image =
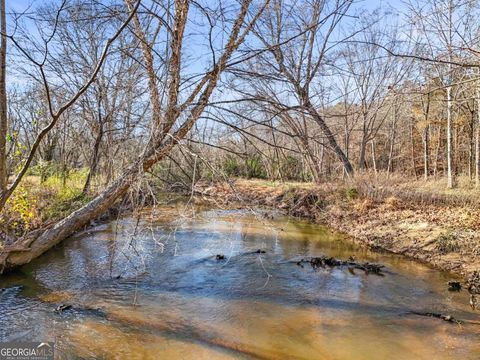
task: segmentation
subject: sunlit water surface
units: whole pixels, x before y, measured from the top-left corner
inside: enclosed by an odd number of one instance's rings
[[[16,273],[0,277],[0,340],[31,340],[56,341],[58,359],[391,359],[480,359],[480,313],[469,310],[467,292],[454,293],[447,291],[446,282],[451,279],[449,275],[395,255],[373,253],[322,227],[283,217],[268,221],[262,214],[244,210],[197,210],[194,216],[179,205],[165,207],[141,214],[141,220],[132,217],[92,228],[74,237]],[[300,258],[327,255],[345,260],[353,254],[357,260],[384,263],[387,269],[383,277],[357,270],[353,274],[346,268],[313,269],[308,265],[301,267],[295,263]],[[438,319],[414,315],[415,311],[448,314],[465,321],[461,326]],[[52,311],[60,304],[72,304],[74,309],[59,313]],[[225,260],[216,260],[216,254],[225,254]],[[255,253],[259,248],[266,253]]]

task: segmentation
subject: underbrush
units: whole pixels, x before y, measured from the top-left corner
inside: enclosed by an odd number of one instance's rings
[[[17,236],[21,236],[28,232],[66,216],[71,212],[87,203],[89,198],[81,194],[86,177],[86,171],[82,169],[72,171],[65,177],[61,177],[54,175],[47,178],[42,182],[40,176],[34,175],[27,176],[17,188],[7,202],[4,209],[0,214],[0,228],[7,233],[14,234]]]
[[[436,246],[437,250],[443,254],[451,253],[452,252],[456,252],[460,250],[460,245],[455,235],[451,232],[447,232],[442,234],[437,237],[436,242]]]
[[[347,186],[356,189],[359,195],[379,202],[383,202],[390,198],[395,198],[401,203],[415,205],[440,205],[462,207],[467,207],[476,209],[480,208],[480,189],[475,188],[472,180],[467,177],[463,176],[457,178],[457,187],[453,189],[447,189],[446,184],[446,180],[442,178],[438,179],[431,178],[426,181],[422,179],[417,180],[396,174],[376,173],[366,172],[361,174],[356,174],[355,178],[347,181]]]

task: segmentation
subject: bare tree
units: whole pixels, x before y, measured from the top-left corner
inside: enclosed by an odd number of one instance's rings
[[[465,55],[465,50],[471,46],[465,43],[465,38],[473,24],[471,20],[474,13],[473,9],[474,3],[454,0],[444,0],[440,1],[426,0],[421,2],[411,3],[409,7],[412,19],[412,24],[420,35],[418,42],[421,46],[419,48],[419,55],[433,60],[433,64],[438,76],[446,90],[446,126],[447,148],[447,185],[450,189],[456,186],[453,137],[455,120],[454,119],[453,105],[455,94],[454,80],[455,64],[463,64],[462,54]]]
[[[348,175],[353,175],[353,167],[344,152],[338,144],[335,134],[327,123],[325,117],[320,111],[320,102],[318,98],[323,96],[318,92],[321,88],[322,77],[329,61],[330,53],[338,42],[332,40],[333,34],[348,11],[351,1],[314,1],[310,3],[298,3],[286,4],[280,1],[274,1],[268,12],[255,31],[256,35],[268,51],[262,54],[255,65],[251,67],[246,71],[254,76],[254,80],[263,79],[276,85],[259,86],[258,97],[271,101],[275,99],[277,106],[282,107],[284,111],[298,111],[307,115],[314,121],[321,130],[329,147],[337,156]]]
[[[43,45],[42,52],[39,57],[29,51],[12,35],[7,36],[38,72],[40,81],[44,87],[47,99],[50,122],[38,133],[20,170],[16,175],[11,185],[4,191],[0,194],[0,211],[4,207],[6,202],[27,172],[44,137],[53,129],[61,117],[87,90],[94,82],[107,57],[109,50],[113,43],[127,26],[141,2],[139,0],[127,18],[106,42],[98,62],[87,79],[75,93],[71,97],[67,99],[56,109],[51,89],[51,85],[48,80],[45,68],[49,55],[49,46],[56,32],[56,28],[58,24],[58,20],[66,4],[64,0],[56,13],[52,30],[50,34],[42,36]]]
[[[146,16],[162,20],[156,25],[157,30],[165,25],[168,37],[168,60],[165,64],[165,81],[158,80],[154,62],[156,53],[153,40],[159,32],[153,31],[147,18],[144,23],[135,12],[135,6],[132,0],[126,0],[133,19],[133,29],[141,45],[143,53],[143,62],[150,92],[151,116],[151,127],[150,136],[139,157],[123,171],[122,175],[91,201],[48,229],[35,236],[28,236],[16,243],[15,247],[3,251],[3,264],[7,268],[26,263],[44,252],[107,210],[117,199],[126,194],[130,187],[159,161],[167,157],[178,142],[185,138],[208,105],[210,98],[218,83],[221,75],[229,65],[229,60],[243,42],[268,4],[268,1],[262,2],[254,9],[251,0],[242,0],[229,29],[227,39],[219,52],[212,49],[213,60],[209,70],[196,81],[182,89],[182,80],[192,79],[191,75],[182,75],[182,60],[185,38],[185,30],[189,21],[190,5],[189,0],[176,0],[172,9],[167,9],[168,17],[163,18],[157,11],[155,3]],[[166,104],[162,106],[161,93],[166,93]],[[198,7],[202,13],[205,8]]]

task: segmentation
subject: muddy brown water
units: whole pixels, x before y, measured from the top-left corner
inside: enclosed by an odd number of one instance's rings
[[[269,219],[247,210],[197,210],[194,217],[182,215],[179,207],[142,214],[142,219],[128,218],[97,226],[77,235],[15,273],[0,277],[0,340],[29,340],[56,341],[57,359],[390,359],[480,359],[480,313],[470,310],[467,292],[452,293],[447,290],[446,282],[452,279],[450,275],[395,255],[372,252],[323,227],[284,217]],[[313,269],[309,266],[296,266],[296,259],[324,255],[345,259],[353,255],[357,260],[383,263],[387,268],[383,277],[358,270],[352,273],[345,268]],[[434,312],[451,315],[465,322],[461,325],[416,315],[411,312]],[[72,309],[59,313],[52,311],[60,304],[73,305]],[[216,254],[225,254],[225,260],[216,260]],[[255,253],[260,248],[266,253]]]

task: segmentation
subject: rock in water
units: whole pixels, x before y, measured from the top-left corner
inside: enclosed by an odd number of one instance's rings
[[[462,285],[457,281],[449,281],[448,284],[448,290],[451,291],[457,291],[457,292],[461,290],[462,289]]]

